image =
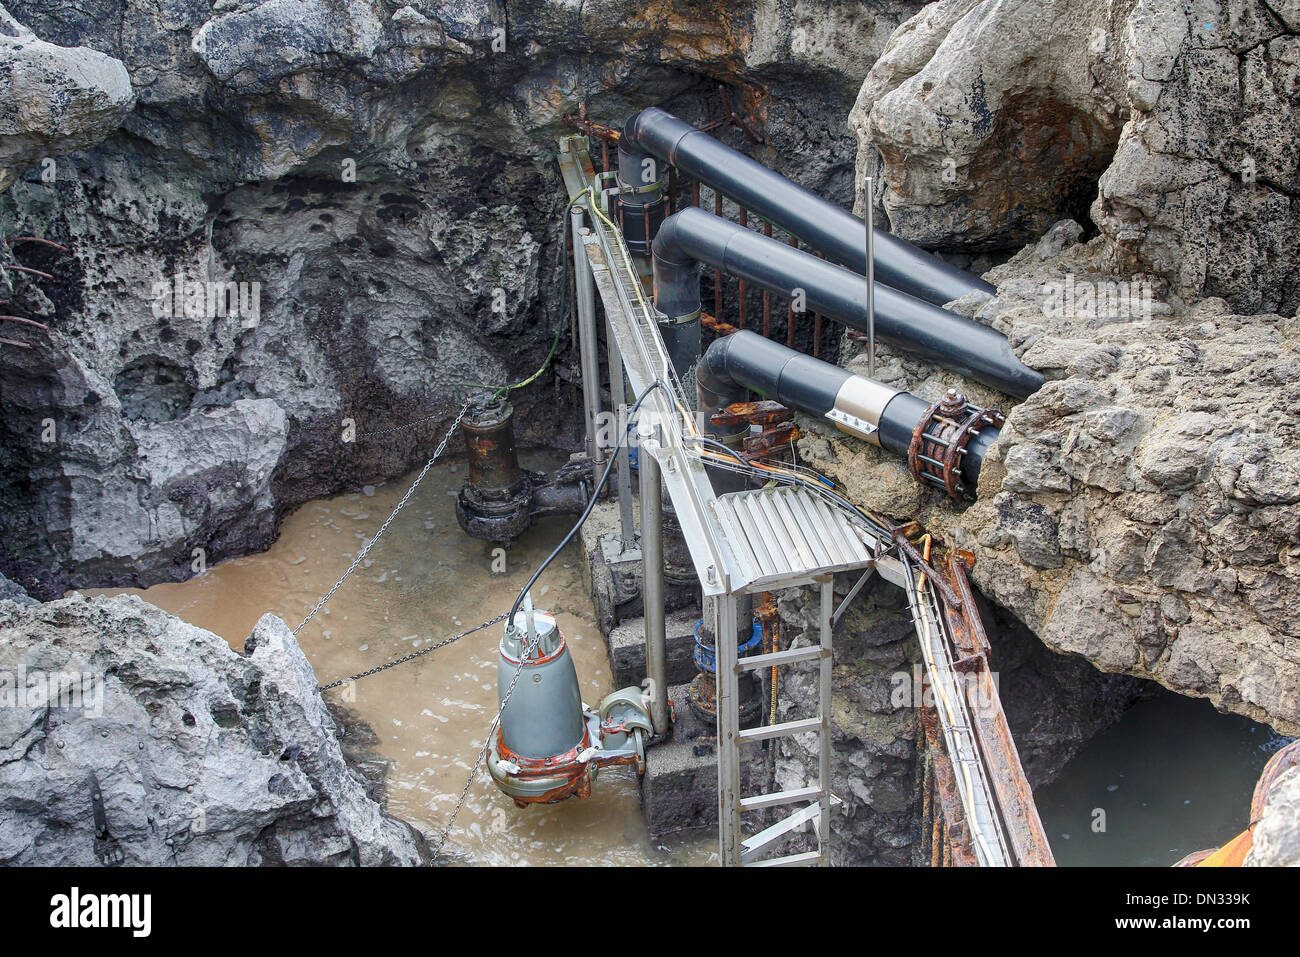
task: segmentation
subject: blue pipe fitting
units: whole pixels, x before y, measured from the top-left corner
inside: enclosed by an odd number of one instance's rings
[[[695,642],[693,659],[700,671],[709,674],[716,674],[716,649],[712,646],[704,643],[701,637],[701,630],[704,623],[702,619],[694,627],[694,636]],[[760,623],[755,622],[749,639],[737,647],[738,655],[742,656],[761,644],[762,638],[762,628]]]

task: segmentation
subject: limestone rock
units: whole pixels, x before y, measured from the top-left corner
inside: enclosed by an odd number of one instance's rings
[[[928,6],[896,31],[864,82],[849,122],[860,142],[860,178],[873,171],[884,180],[883,197],[876,197],[896,234],[927,247],[1012,248],[1039,236],[1049,224],[1093,197],[1096,181],[1111,157],[1124,121],[1122,47],[1111,34],[1116,4],[1085,0],[944,0]]]
[[[1294,398],[1300,359],[1278,316],[1216,316],[1189,328],[1186,322],[1153,320],[1108,323],[1103,334],[1112,363],[1072,369],[1070,378],[1052,384],[1014,409],[994,454],[1004,470],[1000,493],[978,501],[959,519],[977,545],[976,581],[992,598],[1014,611],[1053,647],[1084,655],[1104,669],[1152,677],[1174,690],[1201,695],[1224,707],[1293,731],[1300,723],[1300,661],[1295,654],[1300,623],[1292,609],[1300,590],[1291,556],[1300,542],[1292,503],[1298,500],[1293,446],[1300,425]],[[1087,406],[1060,402],[1058,385],[1099,386]],[[1053,549],[1050,534],[1017,534],[1024,514],[1034,514],[1037,530],[1074,530]],[[1029,589],[1006,585],[1025,576]]]
[[[1277,779],[1265,803],[1261,820],[1253,829],[1251,850],[1247,854],[1243,866],[1281,866],[1300,867],[1300,768],[1293,768]]]
[[[4,576],[0,574],[0,600],[6,600],[14,602],[22,606],[28,606],[38,604],[35,599],[31,598],[24,589]]]
[[[1292,226],[1300,177],[1293,126],[1300,99],[1300,43],[1289,7],[1257,0],[943,0],[928,6],[897,30],[862,86],[850,123],[859,139],[859,179],[872,172],[881,179],[876,201],[897,234],[932,248],[1012,249],[1038,236],[1062,213],[1079,218],[1086,209],[1111,246],[1123,273],[1152,273],[1183,303],[1221,296],[1239,313],[1295,312],[1300,303],[1300,238]]]
[[[1185,301],[1219,295],[1241,312],[1294,311],[1300,302],[1296,253],[1300,243],[1292,226],[1300,171],[1293,132],[1294,117],[1300,106],[1300,39],[1286,6],[1255,0],[1221,0],[1207,5],[1163,0],[1139,0],[1128,19],[1126,35],[1133,51],[1126,89],[1131,111],[1113,160],[1102,177],[1091,217],[1133,266],[1159,274]]]
[[[268,614],[259,621],[241,656],[215,635],[185,623],[132,596],[88,599],[76,596],[28,609],[0,600],[0,692],[11,699],[0,711],[0,863],[95,866],[108,851],[127,864],[246,865],[293,864],[338,865],[419,864],[430,859],[423,838],[371,800],[361,777],[347,765],[309,664],[283,622]],[[98,782],[108,835],[97,839],[91,785]]]
[[[1293,734],[1300,729],[1300,517],[1300,403],[1300,364],[1296,320],[1272,314],[1238,316],[1216,301],[1178,317],[1147,292],[1145,278],[1117,278],[1106,240],[1102,236],[1044,259],[1036,242],[987,275],[999,286],[996,296],[973,309],[977,319],[1005,332],[1024,361],[1049,375],[1046,386],[1016,405],[919,361],[882,352],[878,365],[892,382],[934,399],[949,384],[969,391],[977,403],[1010,410],[1005,428],[984,463],[976,502],[956,504],[926,491],[913,503],[869,481],[854,487],[861,503],[897,521],[913,518],[977,555],[973,581],[992,600],[1013,613],[1054,650],[1085,657],[1101,670],[1149,679]],[[846,484],[889,465],[889,455],[829,433],[816,465]],[[1096,295],[1108,285],[1124,286],[1124,296]]]
[[[5,106],[0,115],[0,191],[8,188],[27,168],[59,156],[91,147],[115,131],[136,103],[128,72],[119,60],[84,46],[70,48],[43,41],[0,5],[0,100]]]

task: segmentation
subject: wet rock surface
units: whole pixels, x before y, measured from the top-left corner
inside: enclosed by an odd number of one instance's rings
[[[239,655],[223,640],[133,597],[87,599],[76,596],[30,608],[0,599],[0,692],[10,697],[0,715],[0,863],[29,865],[166,864],[221,865],[413,865],[430,861],[424,837],[386,814],[368,794],[367,783],[346,761],[311,668],[283,621],[264,615]]]

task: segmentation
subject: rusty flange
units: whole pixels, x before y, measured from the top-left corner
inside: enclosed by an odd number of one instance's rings
[[[793,422],[794,411],[774,401],[765,400],[750,402],[734,403],[713,414],[710,419],[710,425],[715,429],[731,429],[753,425],[763,430],[757,434],[734,433],[742,436],[738,456],[748,462],[777,457],[802,436]]]
[[[914,429],[908,452],[909,468],[917,481],[944,489],[952,498],[958,499],[969,490],[963,480],[962,465],[969,443],[985,427],[1001,428],[1006,418],[1001,412],[972,405],[963,393],[950,388],[943,398],[929,407]]]

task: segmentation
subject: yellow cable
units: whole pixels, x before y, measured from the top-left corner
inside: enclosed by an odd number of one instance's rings
[[[638,301],[646,316],[652,319],[654,314],[650,306],[644,298],[642,286],[639,278],[632,269],[630,257],[624,248],[624,268]],[[600,209],[594,198],[594,186],[588,186],[588,192],[592,194],[592,201],[588,208],[595,215],[600,218],[609,229],[618,234],[618,227]],[[688,431],[692,435],[698,434],[692,417],[680,402],[674,399],[674,404]]]

